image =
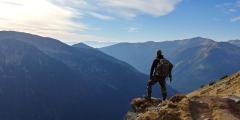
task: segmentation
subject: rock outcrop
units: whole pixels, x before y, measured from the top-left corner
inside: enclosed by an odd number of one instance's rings
[[[136,98],[132,100],[131,104],[131,108],[126,115],[125,119],[128,120],[240,120],[240,72],[235,74],[228,77],[224,77],[223,79],[219,80],[204,86],[200,89],[186,95],[179,94],[172,97],[165,101],[163,101],[160,99],[152,98],[151,100],[147,100],[143,98]]]

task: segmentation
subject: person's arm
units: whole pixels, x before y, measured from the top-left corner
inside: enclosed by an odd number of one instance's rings
[[[152,79],[153,74],[154,70],[157,65],[157,59],[155,59],[152,64],[150,74],[150,79]]]
[[[172,81],[172,74],[173,64],[170,62],[169,74],[170,82]]]

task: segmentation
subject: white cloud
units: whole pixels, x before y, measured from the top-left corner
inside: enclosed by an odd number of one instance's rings
[[[230,7],[229,12],[237,12],[237,10],[233,8],[231,8]]]
[[[229,15],[230,19],[231,23],[232,22],[240,21],[240,16],[237,15],[239,15],[240,7],[240,0],[233,0],[235,1],[231,1],[216,5],[216,7],[222,10],[225,14]],[[237,17],[233,17],[232,19],[232,16],[239,16]]]
[[[155,16],[162,16],[168,14],[173,11],[175,7],[180,1],[181,0],[99,0],[101,1],[100,5],[109,9],[113,9],[116,14],[124,15],[125,16],[129,16],[130,13],[132,17],[136,16],[140,14],[145,14]]]
[[[63,7],[67,7],[72,9],[76,9],[82,11],[94,12],[94,14],[98,14],[97,15],[100,19],[103,18],[103,17],[99,17],[100,15],[103,16],[103,15],[98,13],[99,12],[103,12],[109,15],[104,15],[105,18],[105,16],[113,15],[114,16],[120,17],[133,18],[139,15],[144,14],[159,17],[157,16],[162,16],[168,14],[174,10],[177,4],[181,2],[181,0],[79,0],[76,2],[77,0],[49,0],[52,2]]]
[[[89,12],[88,14],[96,18],[104,20],[109,20],[114,19],[112,17],[103,15],[95,12]]]
[[[46,0],[0,0],[0,17],[1,15],[0,22],[0,30],[12,30],[28,32],[41,35],[48,36],[62,36],[61,39],[65,39],[66,34],[68,34],[74,31],[83,31],[89,28],[88,27],[88,26],[80,22],[76,23],[71,20],[73,16],[75,16],[74,12],[62,8],[50,3]]]
[[[233,22],[240,21],[240,16],[236,17],[235,17],[230,20]]]
[[[134,27],[130,27],[126,30],[131,33],[134,32],[138,32],[140,30],[138,28]]]
[[[168,14],[174,10],[176,6],[182,0],[0,0],[0,30],[11,30],[27,32],[40,35],[54,37],[63,40],[75,40],[75,41],[80,39],[85,40],[97,40],[110,39],[103,37],[86,34],[82,32],[89,29],[93,30],[96,28],[89,28],[90,25],[82,22],[81,19],[87,16],[95,17],[95,18],[103,20],[111,20],[118,16],[118,19],[124,18],[128,18],[132,19],[140,15],[161,16]],[[129,28],[128,31],[131,32],[136,32],[139,30],[136,28]],[[73,18],[77,18],[77,20],[73,20]]]
[[[236,1],[228,2],[216,5],[217,8],[221,9],[224,13],[231,14],[232,14],[239,11],[240,9],[240,0],[234,0]]]

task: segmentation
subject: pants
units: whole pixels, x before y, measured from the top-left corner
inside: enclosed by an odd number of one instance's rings
[[[158,82],[160,86],[163,99],[164,101],[166,99],[167,95],[166,84],[166,80],[165,82],[166,77],[160,77],[154,76],[153,78],[148,81],[147,88],[147,97],[150,98],[151,98],[152,90],[152,86]]]

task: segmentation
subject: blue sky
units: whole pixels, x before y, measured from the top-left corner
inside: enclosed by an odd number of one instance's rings
[[[53,37],[61,40],[61,41],[70,43],[85,41],[100,41],[123,42],[135,42],[154,41],[175,40],[195,37],[198,36],[209,38],[219,41],[224,41],[234,39],[240,39],[240,0],[41,0],[37,1],[33,0],[0,0],[0,30],[13,30],[27,32],[40,35]]]

